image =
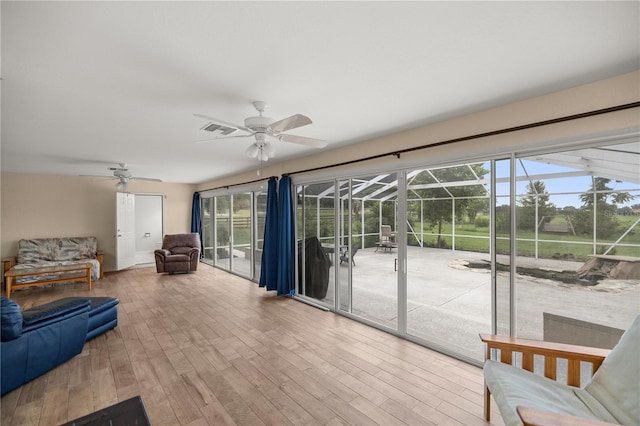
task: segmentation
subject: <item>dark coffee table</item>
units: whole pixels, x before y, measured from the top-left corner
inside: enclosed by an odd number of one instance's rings
[[[64,424],[63,426],[151,426],[142,400],[140,396],[137,396],[106,408]]]

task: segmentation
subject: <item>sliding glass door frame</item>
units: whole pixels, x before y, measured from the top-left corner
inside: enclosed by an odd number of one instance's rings
[[[407,288],[407,226],[408,222],[407,217],[407,184],[405,171],[399,171],[397,174],[397,199],[394,212],[396,223],[396,240],[398,253],[397,268],[397,333],[404,338],[408,337],[407,328],[407,311],[408,307]],[[399,209],[398,206],[404,206]]]

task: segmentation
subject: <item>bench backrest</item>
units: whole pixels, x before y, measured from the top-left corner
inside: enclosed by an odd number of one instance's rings
[[[97,237],[73,237],[71,238],[53,238],[31,239],[22,239],[18,243],[17,263],[35,263],[43,261],[66,261],[71,260],[94,259],[97,257]]]
[[[640,405],[638,399],[640,392],[640,316],[638,316],[630,327],[623,335],[619,342],[607,356],[598,370],[594,375],[591,382],[584,389],[598,400],[621,424],[640,424]]]

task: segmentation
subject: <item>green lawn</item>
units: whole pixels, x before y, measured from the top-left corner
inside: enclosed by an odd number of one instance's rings
[[[578,259],[582,260],[593,253],[593,241],[591,236],[575,236],[568,234],[538,232],[538,257],[549,258],[560,256],[572,256]],[[489,252],[489,227],[476,227],[472,224],[456,225],[455,240],[455,249],[479,252]],[[640,230],[637,225],[620,243],[636,245],[632,247],[617,246],[610,254],[640,257]],[[535,256],[535,233],[518,230],[516,244],[518,255],[527,256]],[[602,253],[636,221],[638,217],[628,216],[617,216],[619,234],[609,239],[601,239],[597,241],[597,252]],[[427,227],[424,231],[424,243],[428,246],[436,246],[437,240],[437,228]],[[509,252],[508,234],[498,233],[498,252],[504,254]],[[452,225],[443,223],[442,231],[443,237],[447,247],[452,247]],[[413,226],[420,239],[421,225],[417,224]],[[410,235],[409,240],[412,245],[417,245],[415,238]]]

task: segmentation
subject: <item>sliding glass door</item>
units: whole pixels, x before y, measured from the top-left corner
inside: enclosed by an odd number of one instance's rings
[[[259,280],[266,212],[266,189],[256,187],[256,191],[240,191],[236,193],[221,193],[202,197],[203,262],[207,263],[255,281]]]
[[[296,205],[298,228],[297,226],[298,254],[298,293],[313,299],[315,303],[332,307],[335,299],[335,264],[340,261],[337,256],[335,240],[335,218],[334,181],[300,186],[296,188],[297,205]]]
[[[397,218],[398,176],[395,172],[383,175],[372,175],[353,178],[340,184],[340,227],[338,236],[341,251],[348,261],[340,262],[340,287],[350,289],[350,306],[346,307],[345,311],[384,327],[397,331],[398,323],[398,282],[397,265],[398,259]]]
[[[252,193],[242,193],[232,195],[232,254],[231,258],[232,264],[232,270],[240,275],[251,277],[251,272],[252,222],[251,212],[252,212]]]
[[[516,163],[517,267],[517,293],[516,334],[522,337],[604,347],[609,348],[616,342],[620,332],[628,327],[640,310],[640,270],[637,266],[640,258],[640,185],[638,161],[639,142],[588,147],[518,157]]]
[[[331,290],[320,297],[310,296],[309,273],[299,275],[299,294],[316,299],[332,310],[480,365],[485,354],[477,333],[496,333],[550,341],[611,346],[640,311],[640,270],[636,267],[640,258],[640,142],[629,141],[534,153],[502,155],[493,158],[391,172],[372,173],[297,187],[298,207],[299,268],[311,268],[312,252],[306,243],[311,237],[319,241],[325,256],[331,261],[328,286],[337,285],[336,301]]]
[[[254,229],[253,247],[252,276],[255,280],[259,280],[261,268],[262,255],[264,244],[264,232],[266,220],[267,193],[266,189],[260,189],[254,193],[255,195],[254,207],[252,217]]]
[[[477,337],[479,332],[489,332],[491,323],[490,222],[491,166],[483,162],[411,171],[407,173],[406,202],[407,221],[405,225],[407,248],[407,334],[441,348],[481,359],[483,355],[482,345]]]
[[[216,241],[216,250],[215,265],[228,270],[230,269],[231,241],[231,220],[230,213],[231,195],[227,195],[225,196],[220,196],[215,198],[215,219]]]
[[[204,198],[201,200],[202,206],[202,231],[203,253],[203,261],[213,266],[215,255],[214,219],[214,198]]]

